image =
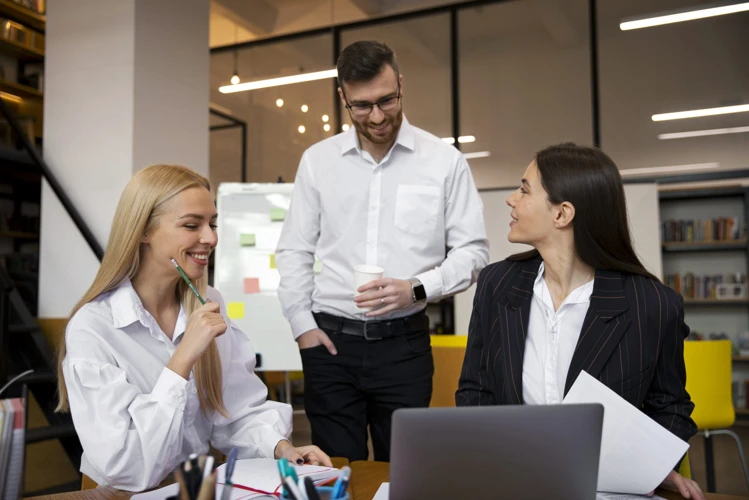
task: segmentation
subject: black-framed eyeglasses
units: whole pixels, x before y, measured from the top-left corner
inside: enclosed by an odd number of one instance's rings
[[[370,114],[376,105],[383,112],[389,111],[395,108],[398,104],[402,96],[400,89],[400,85],[398,85],[398,93],[392,96],[386,97],[374,103],[365,102],[361,103],[349,104],[349,103],[344,91],[342,90],[346,104],[346,108],[350,110],[354,115],[362,117]]]

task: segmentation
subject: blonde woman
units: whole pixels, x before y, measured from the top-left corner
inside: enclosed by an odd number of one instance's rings
[[[293,462],[331,465],[329,457],[314,446],[294,448],[287,439],[291,431],[291,407],[267,400],[267,389],[254,373],[255,354],[246,336],[229,322],[223,299],[217,291],[207,286],[206,265],[217,243],[215,206],[208,181],[185,167],[156,165],[139,172],[127,185],[117,207],[105,256],[92,286],[73,310],[60,351],[58,368],[60,401],[58,411],[70,410],[83,450],[81,471],[98,483],[136,492],[156,486],[191,453],[207,453],[210,444],[225,453],[237,446],[240,458],[286,458]],[[208,302],[202,307],[169,260],[174,258]]]

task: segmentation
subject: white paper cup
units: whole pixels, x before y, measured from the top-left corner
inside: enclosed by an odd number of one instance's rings
[[[383,277],[384,269],[378,266],[366,265],[355,265],[355,297],[362,294],[358,292],[358,288],[372,281],[380,279]]]

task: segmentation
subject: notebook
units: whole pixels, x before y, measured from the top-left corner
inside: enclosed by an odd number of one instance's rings
[[[257,497],[261,497],[281,492],[281,482],[276,459],[243,459],[236,461],[234,472],[232,478],[234,486],[231,496],[231,500],[247,500]],[[341,471],[335,468],[307,465],[293,465],[299,478],[310,476],[317,486],[331,482],[337,478]],[[131,500],[163,500],[178,493],[178,487],[175,483],[163,488],[140,494],[134,495]],[[216,498],[221,498],[223,487],[226,464],[217,467]]]

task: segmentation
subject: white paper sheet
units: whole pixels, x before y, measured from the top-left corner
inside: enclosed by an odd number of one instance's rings
[[[380,486],[372,500],[389,500],[389,482],[383,482]]]
[[[657,495],[650,497],[639,495],[620,494],[612,493],[597,493],[596,500],[665,500],[664,498]]]
[[[586,403],[601,403],[604,407],[604,418],[597,490],[603,492],[625,493],[643,495],[656,489],[686,452],[689,446],[586,372],[582,371],[564,399],[563,404]]]

